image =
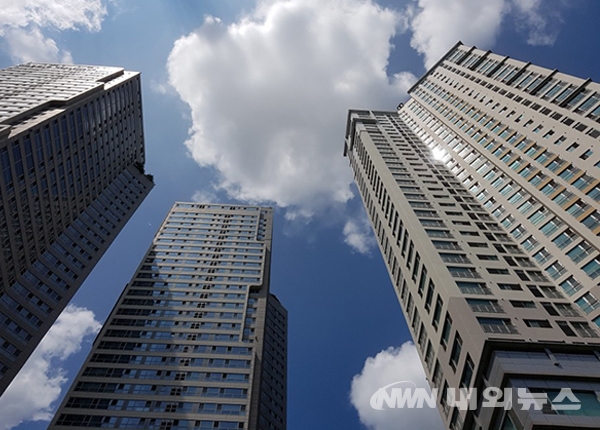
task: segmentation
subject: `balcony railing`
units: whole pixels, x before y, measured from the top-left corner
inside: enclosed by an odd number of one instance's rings
[[[506,323],[502,324],[486,323],[482,323],[481,326],[485,333],[506,334],[518,334],[516,327],[511,324]]]
[[[458,278],[481,278],[480,274],[478,272],[474,271],[450,271],[452,276]]]
[[[500,305],[492,303],[487,303],[485,304],[470,304],[471,309],[475,312],[490,313],[504,313],[503,309]]]

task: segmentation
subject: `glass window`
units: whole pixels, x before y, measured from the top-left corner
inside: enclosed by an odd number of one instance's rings
[[[578,237],[572,230],[568,229],[567,230],[558,235],[553,241],[560,249],[562,249],[571,244],[574,240],[578,238]]]
[[[577,322],[573,321],[571,323],[573,327],[581,337],[594,338],[595,338],[599,337],[596,331],[590,327],[588,323],[586,322]],[[600,415],[600,409],[595,412]]]
[[[499,283],[498,286],[501,290],[514,291],[518,291],[522,290],[522,288],[519,284],[515,284]]]
[[[531,215],[528,219],[536,226],[545,220],[548,216],[552,215],[552,213],[544,207],[542,208],[541,208]]]
[[[588,292],[579,299],[574,302],[581,308],[584,313],[588,314],[597,309],[600,308],[600,303],[594,295]]]
[[[582,154],[578,157],[584,160],[585,160],[589,158],[593,155],[593,150],[589,149]],[[586,134],[590,134],[592,133],[588,133]],[[596,131],[595,131],[596,133],[598,132]]]
[[[596,185],[595,187],[587,192],[588,197],[589,196],[596,201],[600,201],[600,185]]]
[[[549,151],[545,151],[543,152],[534,159],[538,162],[538,163],[543,164],[552,156],[555,155]]]
[[[533,257],[541,266],[552,258],[552,256],[548,250],[545,248],[533,255]]]
[[[567,212],[571,214],[572,216],[577,217],[584,213],[589,207],[590,206],[581,200],[579,200],[576,202],[567,209]]]
[[[566,273],[566,269],[564,267],[559,261],[555,261],[552,265],[545,269],[552,279],[557,279],[561,276]]]
[[[575,181],[573,183],[574,186],[579,189],[583,189],[587,187],[591,184],[597,180],[589,175],[585,174],[584,174]]]
[[[510,164],[509,167],[510,168],[513,170],[517,170],[524,164],[524,160],[519,157]]]
[[[516,308],[536,308],[535,302],[531,301],[515,300],[510,300],[511,305]]]
[[[575,108],[575,112],[580,113],[584,113],[595,105],[600,99],[600,94],[596,93],[594,93],[585,101],[576,109]]]
[[[520,225],[518,227],[511,231],[511,233],[515,239],[518,239],[522,237],[527,233],[527,229],[524,226]]]
[[[466,254],[458,253],[448,253],[440,252],[439,254],[443,261],[446,262],[453,263],[468,264],[472,262],[467,258]]]
[[[491,186],[495,188],[499,188],[501,186],[505,183],[505,177],[503,176],[501,176],[497,178],[491,183]]]
[[[461,376],[460,385],[461,388],[468,388],[471,382],[471,381],[473,374],[474,368],[474,364],[469,355],[470,354],[467,354],[462,374]]]
[[[546,132],[543,136],[544,139],[548,139],[549,138],[556,133],[552,130],[550,130]]]
[[[581,102],[590,92],[589,90],[584,89],[580,91],[567,103],[566,108],[570,109],[572,108]]]
[[[531,165],[529,165],[523,169],[519,172],[519,175],[525,178],[526,178],[533,173],[534,169]]]
[[[585,241],[583,241],[577,245],[569,251],[568,250],[567,254],[575,263],[577,263],[584,259],[589,255],[595,250],[590,244]]]
[[[479,278],[481,277],[475,268],[470,267],[448,266],[448,269],[453,277],[462,278]]]
[[[543,187],[542,186],[541,190],[545,195],[549,195],[552,194],[557,191],[560,186],[554,181],[551,181]]]
[[[553,172],[559,169],[565,165],[566,163],[565,161],[559,158],[556,158],[547,166],[548,170],[553,171]]]
[[[570,191],[563,190],[562,192],[553,198],[553,201],[557,203],[559,205],[563,205],[567,203],[573,199],[574,197],[573,193],[569,192]]]
[[[508,200],[508,201],[514,205],[515,205],[525,198],[529,196],[528,194],[521,190],[512,195]]]
[[[533,208],[533,206],[538,202],[533,198],[528,200],[516,209],[524,215],[527,215]]]
[[[438,295],[435,306],[433,315],[432,322],[433,327],[437,330],[439,323],[443,306],[443,302],[440,296]]]
[[[535,186],[539,185],[542,181],[544,181],[547,177],[545,174],[541,173],[537,173],[536,175],[531,178],[529,182]]]
[[[594,230],[599,226],[600,226],[600,214],[598,211],[594,211],[594,212],[585,218],[583,219],[582,223],[588,227],[589,229]]]
[[[514,188],[513,188],[512,184],[508,183],[510,184],[508,184],[500,190],[500,194],[504,195],[505,196],[511,192],[512,192]]]
[[[425,229],[426,232],[429,237],[451,238],[453,237],[450,232],[449,230],[433,229]]]
[[[575,332],[574,332],[566,321],[557,321],[557,323],[559,327],[566,335],[571,337],[576,336]]]
[[[583,285],[573,276],[571,276],[564,281],[563,281],[560,285],[566,293],[570,296],[572,295],[583,288]]]
[[[548,320],[539,320],[526,319],[524,320],[525,324],[529,327],[538,328],[551,328],[552,326]]]
[[[580,315],[579,313],[571,304],[567,303],[554,303],[554,304],[562,316],[571,317],[579,317]]]
[[[544,233],[544,235],[548,237],[550,236],[556,231],[562,227],[563,223],[560,219],[555,217],[542,226],[540,230]]]
[[[568,167],[559,174],[559,178],[560,177],[566,181],[568,181],[573,177],[581,172],[582,171],[578,168],[572,165]]]
[[[596,258],[588,263],[582,268],[583,270],[591,279],[595,279],[596,277],[600,276],[600,262],[599,258]]]
[[[452,327],[452,319],[448,313],[447,312],[443,327],[441,337],[441,343],[444,348],[444,350],[447,346],[449,339]]]
[[[566,137],[564,135],[560,137],[554,141],[555,146],[556,145],[560,145],[566,141]]]
[[[530,251],[537,247],[539,243],[535,238],[534,236],[529,236],[526,240],[521,243],[521,245],[526,249],[524,250]]]
[[[460,291],[464,294],[488,294],[491,292],[487,288],[485,283],[477,282],[461,282],[457,281],[456,283]]]
[[[570,85],[562,91],[552,102],[553,103],[559,104],[563,102],[577,87],[574,85]]]
[[[473,299],[467,299],[467,302],[472,310],[475,312],[496,313],[502,313],[504,312],[501,306],[499,305],[497,300]]]
[[[452,348],[450,355],[449,363],[453,369],[456,369],[456,367],[460,358],[461,353],[462,349],[462,340],[459,334],[457,333],[456,333]]]
[[[518,332],[509,319],[493,318],[481,318],[477,317],[478,320],[484,332],[488,333],[509,334],[517,334]]]

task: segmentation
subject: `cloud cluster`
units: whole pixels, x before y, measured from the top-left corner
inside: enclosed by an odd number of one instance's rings
[[[558,35],[562,19],[560,12],[552,7],[546,2],[542,5],[541,0],[513,0],[514,8],[517,12],[518,28],[522,31],[528,33],[527,43],[534,46],[538,46],[543,45],[548,46],[552,46],[555,42]]]
[[[492,48],[501,30],[502,23],[510,15],[515,21],[519,30],[528,34],[527,43],[531,45],[554,45],[562,21],[559,9],[561,5],[550,5],[539,0],[419,0],[414,4],[409,5],[404,13],[408,28],[412,33],[411,46],[424,56],[425,67],[429,68],[459,40],[468,45],[474,45],[484,49]]]
[[[167,62],[169,83],[190,109],[192,121],[186,146],[198,165],[213,167],[218,177],[215,182],[196,197],[225,193],[231,198],[253,203],[271,204],[285,209],[287,219],[309,218],[315,214],[325,214],[335,206],[339,207],[352,198],[350,169],[341,154],[346,113],[349,108],[361,108],[393,110],[417,77],[405,71],[389,77],[387,70],[394,35],[410,31],[412,47],[423,55],[425,66],[430,67],[458,40],[484,48],[493,45],[508,14],[514,14],[530,34],[530,41],[542,42],[547,19],[538,0],[416,0],[403,11],[381,7],[371,0],[261,0],[254,9],[229,25],[210,15],[195,31],[176,40]],[[368,252],[367,232],[361,222],[345,216],[344,241],[359,252]]]
[[[377,245],[376,241],[369,221],[364,213],[359,218],[351,219],[353,218],[347,220],[343,228],[344,242],[357,252],[364,254],[369,254],[372,249]]]
[[[495,42],[504,14],[509,10],[505,0],[419,0],[416,8],[409,9],[410,21],[410,30],[412,31],[411,46],[424,56],[425,67],[429,68],[459,40],[468,45],[476,45],[482,47],[489,47]]]
[[[82,29],[90,31],[99,31],[102,21],[107,12],[102,0],[63,0],[59,1],[51,0],[0,0],[0,35],[6,43],[4,48],[14,61],[22,62],[33,61],[59,61],[68,62],[72,60],[69,51],[61,50],[53,39],[45,36],[42,30],[75,30]]]
[[[318,211],[351,198],[350,184],[352,179],[347,160],[342,157],[344,127],[347,108],[394,109],[415,77],[408,73],[387,77],[386,68],[392,46],[390,42],[401,22],[400,14],[368,0],[291,0],[262,2],[253,13],[228,26],[215,17],[208,17],[196,31],[176,41],[167,64],[171,84],[191,109],[192,123],[189,139],[186,144],[192,156],[201,166],[214,166],[220,176],[217,186],[232,197],[244,201],[269,203],[288,208],[291,216],[310,216]]]
[[[93,312],[84,308],[69,305],[58,318],[11,384],[0,399],[0,430],[8,430],[25,421],[49,421],[53,415],[54,403],[60,396],[62,387],[68,381],[62,366],[67,358],[81,349],[81,345],[88,337],[97,333],[102,325],[96,320]]]
[[[423,408],[385,408],[381,410],[374,409],[370,403],[371,396],[381,388],[400,381],[409,381],[416,387],[429,389],[419,357],[413,342],[407,342],[398,348],[391,347],[379,353],[374,357],[368,357],[361,372],[354,376],[351,384],[350,401],[358,413],[360,421],[368,428],[372,430],[395,430],[399,428],[414,429],[440,430],[444,429],[438,410],[434,408],[430,408],[425,404]]]

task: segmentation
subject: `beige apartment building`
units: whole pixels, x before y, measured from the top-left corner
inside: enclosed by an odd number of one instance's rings
[[[5,390],[109,246],[154,186],[153,177],[144,173],[145,154],[142,115],[140,74],[115,67],[28,63],[0,70],[0,292],[0,395]]]
[[[431,385],[439,390],[437,399],[443,421],[449,429],[597,429],[600,416],[600,302],[600,254],[600,150],[595,148],[600,131],[600,85],[458,43],[409,90],[410,99],[395,112],[349,111],[344,154],[348,157],[396,292]],[[460,388],[476,390],[477,395],[469,408],[448,401],[448,393]],[[495,389],[512,389],[511,403],[501,396],[494,406],[483,394]],[[576,397],[564,400],[565,393]]]
[[[286,426],[287,311],[270,291],[270,271],[273,210],[265,207],[178,202],[173,206],[130,282],[126,287],[99,334],[90,353],[70,388],[49,427],[53,430],[65,430],[94,428],[176,430],[284,430]]]

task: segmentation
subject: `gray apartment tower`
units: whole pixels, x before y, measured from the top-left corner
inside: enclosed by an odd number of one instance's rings
[[[405,317],[437,400],[443,421],[448,429],[596,429],[600,418],[600,286],[600,149],[600,85],[595,83],[458,43],[409,90],[410,99],[395,112],[351,110],[348,116],[344,153],[348,158]],[[476,389],[469,407],[451,401],[450,393],[460,400],[460,389]]]
[[[26,64],[0,70],[0,244],[0,395],[4,391],[105,251],[153,187],[152,176],[144,174],[144,147],[139,73],[125,71],[121,68],[54,64]]]
[[[52,430],[71,430],[75,428],[125,428],[167,430],[281,430],[286,428],[286,381],[287,313],[276,297],[269,292],[273,209],[262,207],[212,204],[176,203],[164,221],[140,265],[107,320],[50,426]]]

